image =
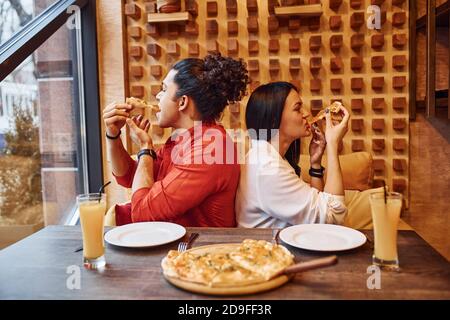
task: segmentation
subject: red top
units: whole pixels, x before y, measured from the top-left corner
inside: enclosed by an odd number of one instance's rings
[[[234,204],[235,196],[239,180],[240,167],[237,161],[237,149],[235,144],[222,126],[214,123],[210,124],[197,125],[181,134],[173,142],[171,137],[157,153],[157,158],[154,162],[154,178],[155,182],[151,188],[142,188],[133,193],[130,204],[124,206],[116,205],[116,224],[121,225],[134,222],[155,221],[169,221],[188,227],[232,227],[236,226]],[[130,188],[137,168],[137,162],[130,159],[128,172],[122,177],[116,177],[117,182],[124,187]]]

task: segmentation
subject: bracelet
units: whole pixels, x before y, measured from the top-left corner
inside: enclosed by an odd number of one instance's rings
[[[323,174],[323,173],[325,170],[325,169],[322,165],[320,169],[310,168],[310,170],[311,172]]]
[[[323,178],[325,169],[322,165],[320,169],[309,168],[309,174],[311,177],[322,178]]]
[[[137,157],[138,161],[143,155],[147,155],[151,156],[155,161],[157,157],[157,156],[155,151],[152,149],[142,149],[137,153]]]
[[[121,134],[121,130],[119,130],[119,133],[115,136],[109,136],[107,132],[105,132],[106,136],[108,139],[115,140],[119,138]]]

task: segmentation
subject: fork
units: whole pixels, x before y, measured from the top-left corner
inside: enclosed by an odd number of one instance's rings
[[[274,244],[278,245],[279,243],[279,234],[281,230],[282,229],[272,229],[272,238],[271,242]]]
[[[192,233],[189,238],[187,242],[186,241],[182,242],[179,243],[178,248],[178,252],[183,252],[187,250],[191,247],[192,244],[199,235],[198,233]]]

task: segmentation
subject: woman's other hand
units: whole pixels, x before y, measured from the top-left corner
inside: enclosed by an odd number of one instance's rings
[[[312,134],[312,138],[309,147],[310,159],[311,167],[321,168],[320,167],[323,154],[326,148],[326,144],[327,144],[325,137],[321,130],[320,130],[316,124],[312,124],[311,127]]]
[[[337,124],[333,124],[331,117],[331,113],[328,111],[325,116],[326,120],[326,125],[325,138],[328,146],[332,147],[337,149],[339,144],[342,140],[348,130],[348,124],[350,117],[350,115],[346,108],[340,105],[340,111],[344,114],[343,118],[341,122]]]

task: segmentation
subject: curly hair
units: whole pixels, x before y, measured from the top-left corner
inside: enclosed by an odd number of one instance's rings
[[[179,89],[176,93],[176,97],[178,98],[184,95],[191,97],[195,103],[197,109],[201,115],[203,121],[213,121],[219,119],[223,111],[228,104],[241,100],[246,94],[246,89],[249,82],[248,72],[245,63],[242,59],[236,60],[228,57],[224,57],[219,54],[215,54],[207,55],[204,59],[190,58],[184,59],[176,63],[172,68],[177,71],[174,80]]]

